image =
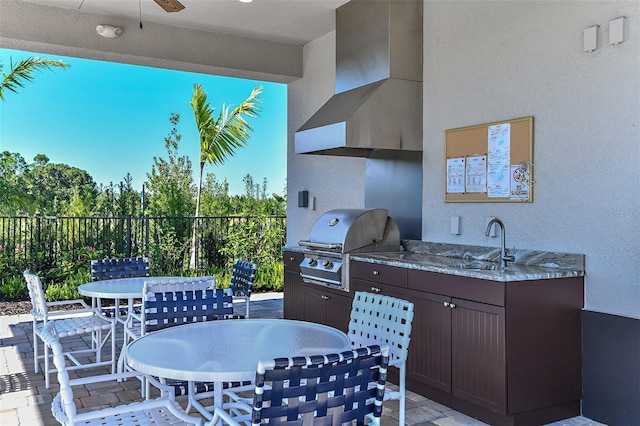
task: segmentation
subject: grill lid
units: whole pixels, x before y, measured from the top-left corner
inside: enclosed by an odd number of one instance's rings
[[[384,239],[388,220],[388,209],[337,209],[328,211],[318,218],[310,230],[306,241],[300,241],[299,245],[311,248],[349,252],[367,246],[378,243]]]

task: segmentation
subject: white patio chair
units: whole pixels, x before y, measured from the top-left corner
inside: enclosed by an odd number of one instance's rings
[[[148,333],[175,326],[199,322],[235,318],[233,314],[232,296],[223,294],[223,289],[215,289],[215,276],[190,278],[170,278],[166,280],[144,284],[142,297],[143,305],[140,314],[130,314],[130,318],[125,326],[125,344],[138,338]],[[192,406],[196,406],[200,410],[205,410],[198,401],[207,398],[213,397],[213,383],[193,382],[174,380],[165,380],[161,378],[162,382],[173,388],[175,395],[188,395],[187,413]],[[225,383],[225,393],[231,398],[238,398],[230,390],[244,389],[249,383]],[[118,372],[125,370],[125,350],[118,361]],[[129,321],[135,321],[140,323],[139,328]],[[148,390],[143,389],[143,394],[147,394]]]
[[[106,382],[129,377],[135,377],[141,373],[136,372],[102,375],[70,380],[57,329],[59,320],[46,322],[40,334],[42,339],[46,346],[50,348],[53,354],[53,361],[56,368],[60,391],[54,398],[51,406],[52,412],[57,421],[64,425],[166,425],[186,424],[201,425],[203,421],[199,418],[192,417],[185,413],[174,399],[171,389],[165,388],[152,377],[145,377],[149,382],[154,384],[162,391],[160,397],[113,407],[78,413],[74,400],[73,387],[85,385],[91,383]]]
[[[50,383],[49,374],[55,372],[56,368],[50,368],[48,346],[44,344],[43,355],[39,355],[38,350],[39,345],[38,338],[42,339],[42,331],[47,322],[56,319],[58,323],[58,336],[62,338],[87,334],[91,334],[91,346],[83,349],[75,349],[64,352],[64,356],[74,364],[66,369],[73,370],[106,366],[111,366],[111,372],[115,372],[116,349],[115,338],[115,320],[103,316],[98,309],[90,307],[81,299],[53,302],[46,302],[40,277],[25,270],[23,274],[26,281],[33,308],[31,312],[32,317],[34,361],[35,373],[39,372],[39,360],[44,359],[45,386],[48,390]],[[82,309],[73,309],[49,312],[48,307],[69,305],[82,305]],[[102,352],[109,339],[111,343],[111,358],[107,360],[102,360]],[[93,359],[84,363],[79,360],[79,356],[90,354]]]
[[[250,313],[250,298],[257,268],[255,263],[244,260],[236,260],[233,267],[231,281],[228,291],[233,297],[233,301],[243,301],[245,304],[245,312],[244,317],[249,319]]]
[[[144,283],[142,298],[142,306],[139,313],[134,312],[129,314],[125,322],[124,333],[124,345],[126,346],[129,342],[134,340],[151,331],[166,327],[157,327],[158,317],[159,313],[154,305],[151,320],[147,318],[147,313],[145,313],[145,304],[155,303],[157,293],[177,293],[204,291],[215,288],[215,276],[205,276],[203,277],[173,277]],[[176,311],[171,315],[176,316]],[[187,323],[186,320],[181,323]]]
[[[237,426],[250,424],[301,425],[351,425],[355,421],[357,425],[365,425],[365,416],[371,419],[370,425],[376,426],[380,424],[388,361],[388,346],[373,345],[340,353],[324,354],[260,361],[257,367],[253,399],[252,403],[228,403],[214,409],[214,417],[206,426],[215,426],[222,423]]]
[[[396,366],[399,370],[399,391],[393,391],[389,389],[385,390],[384,400],[399,399],[399,426],[405,426],[406,388],[406,362],[410,340],[411,327],[414,307],[413,303],[397,298],[364,292],[356,292],[352,305],[348,336],[351,341],[352,348],[368,346],[375,344],[384,344],[389,345],[389,366]]]

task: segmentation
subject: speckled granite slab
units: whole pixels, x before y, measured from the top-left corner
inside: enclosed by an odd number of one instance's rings
[[[535,251],[520,249],[511,250],[510,254],[515,256],[515,262],[509,262],[506,268],[501,268],[499,261],[500,247],[489,247],[427,242],[416,240],[402,240],[402,251],[367,253],[355,253],[350,255],[350,259],[360,261],[432,272],[505,282],[576,277],[584,276],[585,255],[579,254]],[[306,250],[296,246],[286,246],[283,250],[304,252]]]
[[[427,242],[415,240],[403,240],[402,244],[405,250],[410,252],[440,256],[459,258],[465,260],[473,260],[499,263],[500,255],[500,247],[489,247]],[[576,254],[536,251],[510,248],[509,254],[516,256],[513,264],[553,268],[569,269],[574,270],[584,270],[585,264],[585,256],[582,254]]]
[[[516,262],[509,262],[506,268],[501,268],[499,264],[500,248],[436,243],[409,240],[402,242],[405,251],[395,252],[367,253],[352,254],[349,259],[412,269],[417,269],[432,272],[505,282],[576,277],[584,276],[584,255],[561,253],[521,250],[516,250],[512,253],[516,258]]]

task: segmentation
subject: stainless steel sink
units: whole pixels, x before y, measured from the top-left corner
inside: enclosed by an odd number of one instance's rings
[[[489,270],[491,271],[503,269],[500,265],[489,264],[469,263],[462,263],[458,264],[452,265],[453,268],[473,270]]]

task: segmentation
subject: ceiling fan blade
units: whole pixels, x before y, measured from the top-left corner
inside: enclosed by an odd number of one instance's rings
[[[167,12],[178,12],[184,9],[186,7],[177,0],[154,0],[155,2]]]

